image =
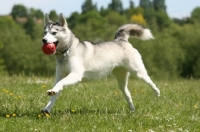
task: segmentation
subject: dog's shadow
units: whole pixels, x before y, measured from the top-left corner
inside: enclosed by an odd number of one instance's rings
[[[103,115],[116,114],[131,113],[133,113],[127,110],[128,111],[124,110],[118,109],[113,110],[115,109],[105,109],[107,108],[103,109],[92,109],[84,108],[80,108],[78,109],[74,109],[76,110],[71,109],[67,109],[63,111],[64,110],[56,110],[51,113],[52,115],[57,116],[69,114],[74,115]]]
[[[96,109],[80,108],[74,110],[74,109],[67,108],[69,109],[61,110],[54,110],[49,114],[45,114],[38,111],[39,112],[28,112],[30,111],[19,113],[21,112],[8,113],[0,112],[0,118],[20,118],[24,117],[29,118],[35,118],[52,117],[56,117],[68,115],[110,115],[115,114],[134,113],[127,110],[121,109]]]

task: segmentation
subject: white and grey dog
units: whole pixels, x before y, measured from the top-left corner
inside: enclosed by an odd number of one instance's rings
[[[149,29],[143,28],[142,26],[135,24],[126,24],[120,27],[116,32],[114,41],[105,42],[94,44],[88,41],[81,42],[72,32],[68,27],[66,20],[61,13],[58,19],[56,22],[52,22],[49,18],[48,14],[46,14],[44,20],[44,34],[43,43],[55,43],[56,47],[55,55],[57,64],[56,69],[56,77],[54,87],[46,92],[50,96],[50,100],[46,107],[41,110],[44,113],[50,113],[51,110],[59,94],[63,88],[76,83],[81,82],[89,81],[103,78],[110,74],[114,76],[118,82],[119,87],[125,96],[130,110],[133,111],[135,110],[130,93],[127,86],[128,82],[129,73],[135,74],[140,78],[150,85],[153,90],[157,96],[160,96],[160,91],[152,81],[148,75],[140,55],[138,51],[127,41],[130,35],[139,39],[143,40],[154,39]]]

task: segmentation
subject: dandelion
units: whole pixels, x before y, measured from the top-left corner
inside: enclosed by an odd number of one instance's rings
[[[7,93],[9,93],[9,91],[7,90],[4,91]]]
[[[6,117],[9,118],[11,116],[8,114],[6,114]]]
[[[12,117],[16,117],[16,114],[14,113],[13,112]]]
[[[12,94],[14,93],[10,93],[10,96],[14,95]]]
[[[42,88],[46,88],[46,85],[42,85]]]
[[[38,118],[41,118],[41,114],[40,115],[39,113]]]
[[[118,95],[118,92],[115,92],[115,95]]]
[[[194,108],[198,108],[197,105],[194,105]]]
[[[75,113],[75,110],[71,110],[72,113]]]
[[[182,103],[179,103],[180,106],[182,106]]]
[[[45,114],[46,117],[50,117],[50,114],[46,113]]]
[[[137,92],[137,90],[134,90],[134,92]]]

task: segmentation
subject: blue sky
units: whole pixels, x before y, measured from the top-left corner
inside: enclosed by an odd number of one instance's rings
[[[51,9],[52,10],[56,10],[57,13],[62,13],[66,16],[64,17],[69,17],[70,14],[75,11],[80,12],[81,12],[81,6],[85,0],[4,0],[6,1],[2,1],[0,5],[0,15],[5,15],[10,13],[13,6],[13,5],[18,4],[22,4],[29,8],[32,7],[36,9],[40,9],[45,13],[49,13]],[[200,0],[165,0],[167,7],[167,11],[170,17],[175,18],[173,17],[180,18],[190,16],[191,13],[195,7],[200,7]],[[111,0],[93,0],[93,3],[97,3],[99,9],[102,6],[107,7],[107,6],[109,2],[110,4]],[[125,8],[129,7],[129,0],[121,0],[123,4],[124,9]],[[139,4],[139,0],[133,0],[133,1],[137,7]]]

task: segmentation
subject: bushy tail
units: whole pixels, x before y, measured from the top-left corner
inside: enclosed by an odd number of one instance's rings
[[[145,28],[140,25],[136,24],[124,24],[126,25],[121,25],[123,26],[119,27],[115,35],[115,41],[118,41],[123,40],[128,41],[128,39],[130,35],[134,37],[138,38],[142,40],[145,40],[154,39],[154,38],[150,30]]]

